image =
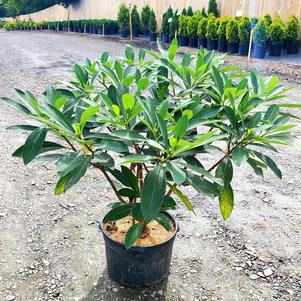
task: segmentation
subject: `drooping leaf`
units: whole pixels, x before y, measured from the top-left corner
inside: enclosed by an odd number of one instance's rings
[[[174,186],[170,186],[171,190],[177,195],[188,210],[194,212],[193,206],[186,195],[183,194],[179,189]]]
[[[236,165],[240,167],[241,165],[247,161],[249,157],[249,153],[248,150],[242,147],[238,147],[233,151],[231,159],[236,163]]]
[[[222,179],[224,183],[224,186],[229,186],[233,178],[233,168],[231,160],[230,160],[227,158],[225,158],[219,165],[216,171],[216,177],[218,177]]]
[[[126,235],[125,240],[125,245],[126,249],[128,249],[136,243],[136,242],[139,238],[142,231],[142,224],[138,223],[136,224],[131,226]]]
[[[168,170],[171,174],[174,181],[177,185],[181,185],[186,179],[186,173],[178,166],[171,161],[167,161],[166,164],[166,166]]]
[[[105,152],[98,151],[94,153],[94,158],[96,163],[100,163],[102,165],[106,167],[113,168],[115,164],[114,161],[114,160],[109,154]]]
[[[131,213],[132,207],[132,205],[128,204],[124,204],[113,208],[112,210],[108,212],[104,218],[104,221],[108,222],[109,221],[116,221],[121,219],[127,216]]]
[[[160,212],[155,219],[157,222],[165,228],[165,230],[169,231],[171,227],[170,224],[169,218],[165,214]]]
[[[229,218],[232,212],[234,205],[234,196],[233,191],[231,185],[229,185],[225,187],[224,188],[219,196],[219,200],[220,210],[222,217],[226,220]]]

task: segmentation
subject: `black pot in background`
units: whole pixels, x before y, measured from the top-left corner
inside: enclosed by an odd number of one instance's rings
[[[207,49],[210,50],[217,50],[218,46],[218,40],[207,40]]]
[[[150,41],[156,41],[157,39],[157,33],[150,33],[149,35]]]
[[[270,55],[273,56],[281,56],[282,48],[282,44],[275,44],[271,43],[270,46]]]
[[[73,32],[78,32],[78,27],[76,26],[73,27]]]
[[[150,29],[143,29],[143,35],[147,37],[148,36],[151,34],[149,30]]]
[[[134,28],[132,32],[133,36],[134,37],[139,37],[140,30],[135,28],[135,30]]]
[[[178,36],[178,42],[179,46],[187,46],[189,41],[187,37],[183,36]]]
[[[253,53],[254,58],[263,59],[265,58],[265,56],[267,48],[266,46],[258,45],[255,44],[254,49],[254,55]]]
[[[132,247],[128,250],[126,250],[125,246],[113,240],[102,231],[105,243],[108,272],[109,277],[116,282],[127,287],[139,287],[150,286],[160,282],[166,278],[169,272],[173,245],[176,234],[178,231],[178,226],[172,217],[168,213],[167,215],[174,221],[175,227],[175,232],[169,240],[161,244],[148,247]]]
[[[169,43],[169,35],[165,33],[163,33],[162,36],[162,42],[165,43]]]
[[[288,40],[284,39],[283,44],[283,49],[287,49],[287,41]]]
[[[227,42],[226,40],[218,40],[218,51],[221,52],[226,52],[228,51]]]
[[[176,36],[169,36],[169,43],[171,43],[175,37]]]
[[[296,41],[287,41],[287,54],[298,54],[299,50],[299,40],[294,40]]]
[[[239,49],[239,43],[235,42],[236,43],[228,43],[228,51],[231,55],[232,54],[238,53]]]
[[[198,47],[198,43],[197,38],[190,37],[189,40],[188,46],[193,48],[197,48]]]
[[[198,48],[204,47],[202,48],[207,48],[207,39],[204,37],[200,38],[198,38]]]
[[[128,34],[128,31],[126,30],[122,30],[121,29],[120,34],[122,38],[127,38]]]
[[[249,42],[242,42],[244,43],[239,43],[239,54],[243,56],[247,56],[249,51]]]

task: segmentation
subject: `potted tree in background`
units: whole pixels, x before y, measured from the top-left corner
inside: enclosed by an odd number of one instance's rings
[[[197,48],[198,46],[197,33],[199,21],[199,17],[196,14],[191,17],[188,17],[187,32],[187,34],[189,38],[188,46],[193,48]]]
[[[227,52],[228,48],[227,47],[226,33],[226,29],[228,22],[228,17],[224,16],[226,17],[222,17],[219,24],[217,32],[218,36],[218,51],[221,52]]]
[[[149,16],[149,33],[150,41],[156,41],[157,39],[157,24],[155,12],[152,10],[151,9]]]
[[[177,30],[177,24],[178,26],[176,11],[175,13],[170,20],[169,25],[169,43],[171,43],[171,42],[175,37]]]
[[[191,6],[189,6],[187,10],[187,16],[192,17],[194,14],[193,10]]]
[[[129,14],[129,10],[127,6],[123,3],[119,6],[119,9],[117,19],[118,24],[120,31],[121,37],[125,38],[128,36],[129,32],[129,18],[130,18]]]
[[[268,25],[265,19],[266,18],[261,18],[256,25],[254,29],[254,45],[255,43],[254,52],[254,57],[257,58],[261,59],[265,58],[266,51],[267,49],[267,45],[269,38],[269,34]]]
[[[208,19],[206,30],[207,46],[208,50],[217,50],[218,44],[217,26],[216,22],[216,18],[212,16],[211,15]]]
[[[276,19],[275,19],[270,26],[269,30],[270,40],[270,55],[273,56],[281,56],[281,55],[283,44],[285,37],[285,30],[284,26],[282,22]]]
[[[185,15],[181,15],[179,18],[179,25],[178,40],[179,46],[187,46],[188,44],[188,37],[187,30],[189,18]]]
[[[144,36],[149,36],[149,26],[151,10],[150,6],[147,4],[142,8],[141,15],[141,23],[142,31]]]
[[[208,9],[208,17],[211,14],[216,17],[220,16],[219,15],[218,8],[217,9],[217,4],[216,0],[209,0]]]
[[[232,54],[238,53],[239,47],[238,27],[238,23],[236,19],[235,18],[231,18],[227,24],[226,31],[226,36],[228,44],[228,52]]]
[[[198,48],[204,47],[202,48],[207,48],[206,30],[208,21],[209,20],[205,17],[204,17],[199,21],[197,34],[198,36]]]
[[[135,37],[139,37],[140,27],[141,24],[139,12],[138,13],[137,7],[138,6],[134,5],[131,11],[132,24],[133,36]]]
[[[252,26],[250,18],[245,16],[240,19],[238,23],[238,27],[239,47],[239,51],[240,55],[244,56],[248,55],[250,39],[251,32]]]
[[[170,23],[172,16],[173,18],[173,11],[171,7],[170,5],[166,13],[163,14],[162,23],[162,36],[161,38],[162,42],[167,43],[169,43],[169,21]]]
[[[202,17],[203,17],[207,18],[208,16],[204,7],[203,7],[201,11],[201,13]]]
[[[294,16],[291,16],[287,22],[286,27],[286,33],[287,49],[287,53],[290,54],[297,54],[299,51],[299,39],[298,41],[299,35],[299,23],[298,19]]]

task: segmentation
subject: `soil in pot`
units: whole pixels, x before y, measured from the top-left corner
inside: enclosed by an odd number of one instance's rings
[[[105,223],[102,225],[105,244],[108,270],[109,277],[113,280],[124,286],[131,287],[139,287],[150,286],[160,282],[166,278],[169,272],[173,243],[178,229],[176,223],[170,215],[166,214],[169,217],[171,229],[167,231],[155,221],[151,222],[148,226],[148,235],[142,234],[134,246],[127,250],[123,243],[125,238],[126,232],[131,225],[132,221],[131,217],[127,217],[114,223]]]
[[[202,48],[207,48],[207,39],[203,37],[204,38],[198,38],[198,48],[204,47]]]
[[[228,51],[227,42],[226,40],[218,40],[218,51],[221,52],[226,52]]]
[[[157,39],[157,33],[151,33],[149,34],[150,40],[151,41],[156,41]]]
[[[207,40],[207,49],[210,50],[217,50],[218,46],[218,40]]]
[[[189,41],[188,46],[193,48],[197,48],[198,46],[197,38],[189,38]]]
[[[247,42],[242,42],[244,43],[240,43],[239,46],[239,54],[243,56],[247,56],[249,51],[249,43]]]
[[[272,44],[271,42],[270,47],[270,55],[273,56],[281,56],[282,48],[282,44]]]
[[[259,45],[255,45],[254,50],[254,55],[253,53],[254,58],[263,59],[265,58],[265,56],[267,48],[266,46]]]
[[[239,44],[237,43],[228,43],[228,51],[231,55],[232,54],[238,53],[239,49]]]
[[[183,36],[178,36],[178,40],[179,46],[187,46],[188,44],[188,38]]]

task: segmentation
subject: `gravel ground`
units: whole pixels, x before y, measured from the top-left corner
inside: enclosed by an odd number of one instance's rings
[[[51,300],[78,300],[82,301],[99,300],[111,301],[120,300],[138,300],[195,301],[199,300],[224,301],[301,301],[301,232],[300,228],[301,190],[301,139],[297,140],[292,148],[285,148],[273,156],[282,168],[285,179],[281,181],[268,172],[264,179],[254,176],[246,166],[237,171],[235,180],[236,206],[233,216],[226,223],[220,218],[217,201],[204,198],[188,189],[185,191],[191,198],[196,208],[196,217],[181,209],[175,214],[181,229],[175,242],[171,273],[168,280],[150,289],[130,290],[119,286],[108,279],[105,266],[104,242],[95,224],[103,216],[106,204],[115,199],[105,180],[97,172],[90,171],[86,177],[78,186],[59,198],[54,196],[55,170],[54,165],[33,163],[26,167],[9,154],[25,140],[20,134],[4,130],[9,124],[21,122],[23,117],[1,104],[0,109],[0,135],[1,139],[0,160],[1,165],[0,188],[0,300],[12,301]],[[95,58],[106,49],[115,57],[123,53],[123,45],[116,41],[69,34],[18,32],[1,32],[0,34],[0,96],[10,96],[13,86],[31,90],[37,95],[57,79],[66,79],[72,62],[82,62],[85,57]],[[253,61],[264,73],[278,72],[284,81],[292,81],[288,98],[292,101],[298,101],[301,89],[297,84],[300,75],[298,70],[280,63]],[[243,59],[231,56],[228,61],[241,64],[243,68],[249,68]]]

